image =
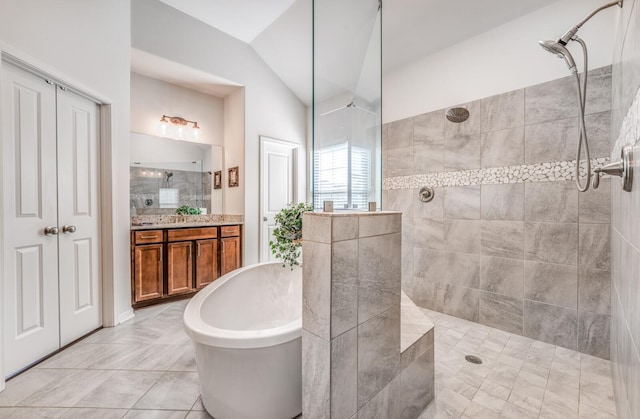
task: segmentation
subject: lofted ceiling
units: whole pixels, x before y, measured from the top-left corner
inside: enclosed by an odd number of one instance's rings
[[[249,44],[305,105],[311,104],[311,59],[312,53],[311,34],[312,0],[160,0],[165,3],[183,12]],[[391,71],[545,6],[559,0],[383,0],[382,31],[383,73]]]

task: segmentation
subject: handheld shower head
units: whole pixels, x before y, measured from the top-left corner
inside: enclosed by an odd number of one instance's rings
[[[167,183],[172,176],[173,176],[173,172],[166,172],[165,170],[166,181]]]
[[[577,72],[577,68],[574,60],[571,54],[567,48],[557,41],[547,40],[540,40],[539,45],[545,50],[556,55],[558,58],[563,58],[567,66],[571,72]]]

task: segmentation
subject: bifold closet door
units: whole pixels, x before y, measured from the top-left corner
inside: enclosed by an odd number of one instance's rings
[[[52,229],[45,235],[46,229],[57,228],[56,139],[56,86],[48,83],[43,79],[27,73],[7,63],[2,64],[2,197],[2,232],[4,241],[2,267],[2,294],[4,362],[4,372],[10,374],[19,370],[59,348],[58,256],[58,237]]]
[[[98,158],[99,138],[99,106],[94,102],[71,92],[58,89],[57,97],[58,167],[59,275],[60,297],[60,342],[63,347],[102,325],[101,292],[99,246],[99,162]]]
[[[100,265],[99,204],[99,106],[94,102],[57,86],[8,63],[2,62],[2,221],[3,249],[2,272],[2,325],[5,374],[13,374],[102,325]]]

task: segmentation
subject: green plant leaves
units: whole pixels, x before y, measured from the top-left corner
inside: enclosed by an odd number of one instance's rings
[[[302,214],[306,211],[313,211],[313,204],[300,203],[298,204],[291,204],[280,211],[275,217],[276,228],[273,230],[274,240],[269,242],[271,250],[275,257],[283,262],[283,268],[287,264],[291,267],[299,265],[298,260],[301,254],[302,236]]]
[[[185,205],[176,209],[176,214],[179,215],[200,215],[202,211],[198,208]]]

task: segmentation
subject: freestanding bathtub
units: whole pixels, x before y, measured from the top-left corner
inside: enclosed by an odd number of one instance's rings
[[[193,340],[203,405],[210,415],[218,419],[284,419],[296,417],[301,411],[302,387],[301,378],[302,272],[300,268],[283,267],[281,262],[267,262],[244,267],[224,275],[195,295],[185,308],[184,321],[186,333]]]

